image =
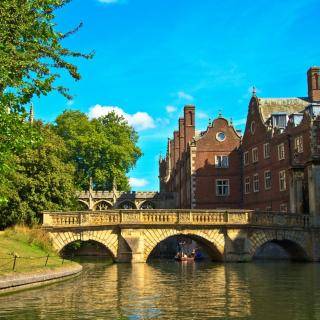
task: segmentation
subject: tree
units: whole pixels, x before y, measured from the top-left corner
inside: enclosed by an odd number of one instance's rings
[[[37,144],[23,150],[20,154],[13,157],[11,162],[14,162],[16,170],[7,172],[6,177],[9,182],[6,186],[2,186],[2,192],[6,195],[7,201],[0,205],[0,227],[4,227],[18,222],[30,224],[37,222],[39,212],[45,210],[63,210],[74,209],[76,206],[76,191],[74,181],[74,173],[75,169],[73,165],[67,162],[68,156],[68,151],[62,138],[55,133],[51,126],[42,124],[38,122],[33,126],[41,138]]]
[[[5,184],[5,174],[8,168],[6,164],[10,162],[10,157],[20,152],[24,148],[34,143],[35,136],[31,132],[30,128],[23,124],[27,118],[25,107],[35,96],[45,95],[52,91],[56,90],[70,99],[69,91],[64,87],[55,83],[60,76],[60,71],[67,71],[73,79],[79,80],[80,76],[77,67],[70,62],[70,58],[82,57],[87,59],[92,57],[92,53],[86,54],[69,50],[62,45],[62,41],[80,28],[81,24],[73,30],[65,33],[58,31],[55,21],[55,11],[72,0],[0,0],[0,7],[0,178],[1,184]],[[0,202],[5,199],[0,192]]]
[[[126,175],[131,168],[135,165],[137,160],[142,154],[140,148],[137,146],[138,136],[134,129],[127,123],[123,117],[117,115],[113,112],[97,119],[89,120],[86,114],[79,111],[66,111],[56,119],[56,131],[64,140],[70,152],[70,160],[75,164],[76,170],[76,182],[79,187],[83,189],[88,189],[89,179],[92,178],[95,189],[111,190],[115,181],[118,190],[129,190],[129,186],[128,179]]]
[[[56,30],[55,15],[55,11],[63,6],[71,0],[1,0],[0,5],[0,105],[5,108],[18,109],[30,102],[33,96],[45,95],[55,89],[65,96],[70,97],[66,88],[60,85],[55,85],[56,80],[59,78],[59,71],[66,70],[74,80],[80,80],[80,75],[76,66],[69,62],[68,58],[78,57],[91,58],[92,54],[83,54],[79,52],[72,51],[62,46],[62,40],[74,33],[81,27],[81,24],[73,30],[66,33]]]

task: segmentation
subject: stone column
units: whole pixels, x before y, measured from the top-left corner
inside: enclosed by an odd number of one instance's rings
[[[250,243],[248,237],[247,230],[243,229],[227,229],[225,235],[225,256],[224,258],[226,262],[246,262],[251,261],[250,248]]]
[[[292,168],[290,172],[290,212],[295,213],[304,213],[303,202],[303,184],[304,174],[303,169],[299,168]]]
[[[189,158],[190,164],[189,163],[190,169],[190,184],[188,187],[190,188],[189,193],[190,191],[190,208],[193,209],[196,207],[196,169],[195,165],[196,155],[196,142],[193,140],[190,144],[190,160]]]
[[[317,225],[320,225],[320,164],[315,163],[311,163],[308,167],[308,180],[309,202],[309,209],[310,215],[312,218],[312,222]]]
[[[118,260],[120,262],[142,263],[146,262],[144,255],[144,239],[142,231],[138,229],[121,229],[121,235],[119,243]]]

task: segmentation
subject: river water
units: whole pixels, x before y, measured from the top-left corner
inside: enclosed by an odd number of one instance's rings
[[[0,319],[135,319],[269,319],[289,320],[320,319],[320,264],[280,262],[263,262],[236,264],[221,264],[205,262],[195,263],[181,263],[170,261],[154,261],[148,264],[117,264],[107,265],[105,261],[84,263],[84,270],[81,276],[61,283],[0,297]]]

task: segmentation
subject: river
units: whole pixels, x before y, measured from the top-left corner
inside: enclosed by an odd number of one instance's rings
[[[84,264],[84,271],[79,277],[63,282],[40,288],[0,297],[0,319],[7,319],[114,319],[221,319],[274,319],[289,320],[320,319],[320,264],[306,263],[275,262],[235,263],[224,264],[204,262],[194,263],[181,263],[170,261],[156,261],[146,264],[108,264],[101,260]]]

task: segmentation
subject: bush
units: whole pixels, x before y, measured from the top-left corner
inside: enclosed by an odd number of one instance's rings
[[[42,229],[38,227],[35,227],[31,228],[24,225],[17,225],[13,227],[6,229],[3,234],[6,237],[14,240],[21,241],[28,243],[28,244],[36,246],[44,251],[48,253],[53,252],[54,252],[52,241],[46,232]]]

